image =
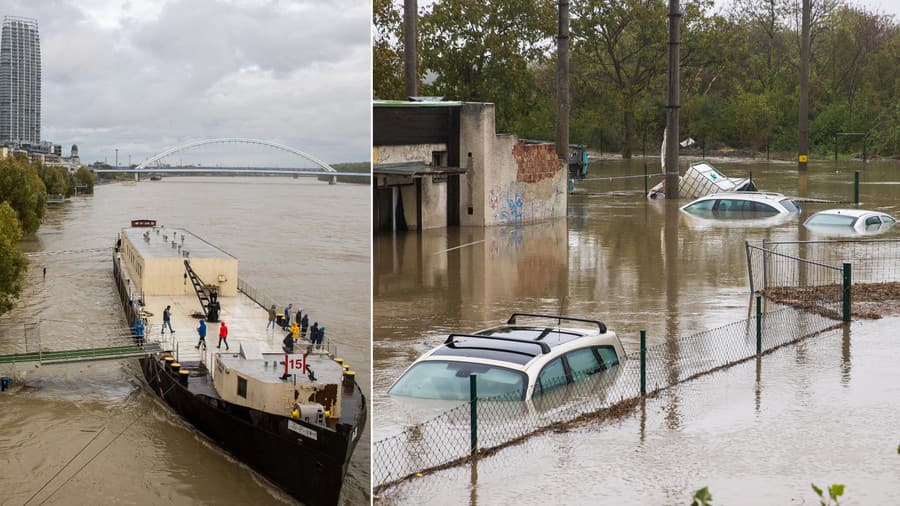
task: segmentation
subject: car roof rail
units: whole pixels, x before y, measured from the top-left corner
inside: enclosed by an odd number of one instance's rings
[[[454,333],[449,335],[444,344],[451,345],[457,342],[453,339],[456,337],[463,337],[481,339],[495,340],[528,344],[537,346],[541,349],[541,353],[544,354],[550,353],[551,349],[549,345],[545,342],[540,342],[536,341],[497,336],[487,335],[463,334]]]
[[[594,324],[598,326],[599,332],[602,334],[606,333],[607,327],[604,322],[597,320],[547,314],[534,313],[514,312],[507,321],[508,326],[516,324],[516,319],[518,316],[522,316],[538,318],[544,318],[556,320],[560,323],[564,320],[569,321],[575,321]]]

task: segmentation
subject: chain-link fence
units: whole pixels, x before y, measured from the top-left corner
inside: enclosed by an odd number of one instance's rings
[[[801,258],[811,261],[840,267],[845,261],[852,264],[853,283],[869,283],[900,282],[900,239],[842,239],[840,240],[794,241],[763,241],[762,247],[771,251]]]
[[[640,399],[643,391],[650,396],[661,390],[752,358],[789,343],[812,336],[835,326],[836,322],[821,315],[788,307],[762,313],[760,319],[753,317],[679,339],[674,339],[629,353],[620,364],[579,379],[570,377],[547,382],[559,385],[528,401],[521,402],[521,392],[508,398],[480,399],[466,402],[428,421],[409,428],[398,434],[375,443],[373,455],[373,482],[378,493],[413,476],[465,463],[475,455],[496,450],[530,437],[588,418],[603,419],[623,414]]]
[[[833,318],[849,321],[851,315],[880,318],[881,306],[900,298],[900,239],[848,239],[820,241],[764,241],[759,245],[746,243],[750,289],[773,301],[801,308]]]

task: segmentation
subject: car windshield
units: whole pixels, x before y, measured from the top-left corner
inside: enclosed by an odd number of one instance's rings
[[[477,375],[477,388],[478,398],[494,398],[523,399],[526,385],[526,377],[524,373],[498,366],[450,361],[426,361],[416,364],[405,373],[389,390],[389,395],[430,399],[455,400],[470,400],[470,383],[469,376],[473,374]]]
[[[791,200],[786,198],[778,202],[789,212],[799,212],[800,210],[798,206]]]
[[[809,218],[806,223],[807,225],[826,226],[853,226],[853,225],[857,218],[852,216],[826,213],[818,213]]]

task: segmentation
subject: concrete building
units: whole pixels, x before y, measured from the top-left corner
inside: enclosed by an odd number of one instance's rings
[[[6,16],[3,20],[0,36],[0,143],[16,146],[36,146],[40,144],[41,130],[41,55],[37,21],[29,18]]]
[[[510,134],[497,134],[495,130],[495,105],[487,103],[377,101],[373,105],[373,178],[373,226],[376,231],[405,230],[422,230],[450,226],[484,226],[525,224],[565,216],[567,201],[567,163],[558,159],[553,144],[526,142]]]
[[[134,280],[136,290],[147,296],[166,295],[192,295],[194,291],[193,286],[187,282],[184,261],[189,260],[193,271],[206,283],[215,286],[219,295],[225,297],[237,296],[238,260],[227,253],[185,230],[176,228],[153,228],[125,228],[120,235],[121,243],[120,250],[122,261],[129,279]]]

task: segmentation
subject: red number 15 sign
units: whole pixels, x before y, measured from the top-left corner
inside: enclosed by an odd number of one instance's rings
[[[298,373],[301,374],[306,374],[306,355],[302,354],[285,354],[285,375]]]

